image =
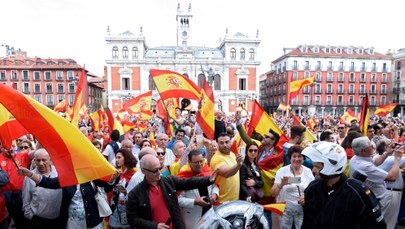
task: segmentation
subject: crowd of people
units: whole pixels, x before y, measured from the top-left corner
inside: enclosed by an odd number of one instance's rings
[[[287,142],[281,142],[281,136],[273,129],[262,135],[256,132],[248,136],[245,128],[248,121],[240,112],[228,117],[221,111],[215,111],[215,139],[206,138],[190,113],[183,114],[180,109],[170,121],[174,132],[167,134],[158,118],[154,118],[144,130],[134,127],[124,133],[104,127],[95,132],[87,120],[80,120],[80,130],[117,170],[108,180],[98,180],[61,188],[58,177],[58,168],[52,165],[52,159],[46,150],[29,134],[16,139],[12,148],[7,149],[0,145],[0,191],[0,229],[9,227],[11,222],[16,229],[35,228],[154,228],[196,228],[197,222],[208,209],[235,200],[242,200],[263,205],[280,202],[286,203],[283,215],[268,212],[264,214],[271,228],[393,228],[405,218],[405,204],[401,204],[404,185],[403,181],[405,126],[401,119],[371,117],[365,137],[356,121],[342,124],[341,119],[327,116],[317,119],[318,124],[310,130],[317,139],[314,143],[306,141],[304,133],[308,130],[302,125],[293,125],[289,118],[278,116],[272,117],[288,136]],[[99,191],[106,194],[112,214],[106,217],[100,215],[95,196]],[[241,147],[236,151],[231,147],[239,136],[242,140]],[[304,125],[307,117],[302,116],[301,120]]]

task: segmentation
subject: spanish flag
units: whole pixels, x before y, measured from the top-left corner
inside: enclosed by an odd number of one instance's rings
[[[208,139],[214,139],[215,122],[214,109],[215,109],[214,104],[214,95],[212,89],[209,85],[204,78],[203,87],[201,90],[201,99],[199,103],[199,109],[196,115],[196,120],[200,127],[201,128]]]
[[[391,103],[393,104],[389,104],[381,106],[380,106],[376,109],[374,113],[375,115],[384,116],[392,112],[398,104],[399,103]]]
[[[279,106],[278,106],[277,110],[286,111],[287,111],[288,108],[287,105],[283,104],[285,103],[280,102]]]
[[[107,113],[109,129],[110,133],[115,129],[119,131],[120,135],[123,135],[125,133],[124,130],[124,129],[120,122],[115,118],[114,118],[112,113],[110,109],[108,107],[107,109]]]
[[[85,69],[83,66],[81,75],[79,79],[78,85],[76,90],[75,99],[73,105],[73,109],[72,107],[73,113],[71,119],[72,120],[71,122],[74,126],[78,127],[79,117],[80,110],[82,110],[82,106],[84,105],[84,91],[86,88],[86,80],[87,82]]]
[[[180,106],[180,103],[178,98],[169,98],[165,100],[160,99],[156,101],[156,113],[159,117],[164,118],[164,123],[165,133],[170,136],[172,136],[172,131],[173,127],[169,122],[168,115],[172,116],[170,117],[175,117],[175,108]]]
[[[150,110],[151,108],[152,95],[152,91],[151,90],[147,92],[139,95],[123,103],[123,109],[126,109],[131,111],[135,113],[136,112],[144,111],[146,110]]]
[[[293,113],[292,112],[293,120],[293,125],[299,125],[304,126],[306,130],[304,134],[304,139],[310,142],[311,143],[313,143],[316,139],[316,137],[310,132],[306,126],[302,124],[302,123],[297,116]]]
[[[273,120],[268,113],[264,111],[264,110],[257,101],[258,100],[255,100],[252,111],[251,119],[248,132],[249,137],[253,132],[253,130],[263,135],[269,132],[270,128],[271,129],[281,136],[283,132],[280,128]]]
[[[308,127],[313,131],[315,126],[316,125],[317,125],[316,119],[315,121],[313,118],[308,118],[306,122]]]
[[[91,120],[93,125],[94,131],[99,131],[100,127],[100,117],[99,110],[94,112],[89,116]]]
[[[9,112],[38,140],[49,153],[55,166],[58,171],[60,185],[64,187],[87,182],[96,179],[102,178],[113,174],[115,170],[87,138],[81,133],[77,127],[73,125],[53,111],[31,98],[25,96],[19,92],[0,83],[0,101]]]
[[[22,136],[23,135],[28,134],[28,131],[16,120],[4,106],[0,103],[0,139],[2,144],[4,148],[9,149],[12,147],[12,141]]]
[[[269,211],[271,211],[281,216],[283,215],[286,205],[286,203],[284,202],[280,202],[276,203],[263,205],[264,209],[264,210]]]
[[[298,95],[300,91],[303,87],[311,85],[314,81],[314,77],[311,77],[300,80],[292,81],[290,84],[289,92],[290,90],[289,97],[289,101],[291,101],[294,97]]]
[[[66,104],[67,104],[65,99],[62,100],[54,107],[54,111],[58,113],[58,112],[62,112],[66,110]]]
[[[367,132],[369,120],[370,111],[369,110],[369,105],[368,94],[366,94],[362,99],[362,106],[360,115],[359,124],[360,129],[364,136],[367,136]]]
[[[155,83],[156,87],[159,92],[161,98],[165,100],[169,98],[186,98],[196,100],[200,100],[201,94],[200,95],[201,90],[195,83],[186,77],[176,72],[165,70],[151,69],[150,74]]]
[[[350,124],[352,120],[357,120],[356,116],[353,111],[349,108],[347,110],[340,119],[340,123],[348,124],[348,125]]]

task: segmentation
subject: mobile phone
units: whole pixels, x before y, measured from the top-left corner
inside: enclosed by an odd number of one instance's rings
[[[172,221],[170,217],[169,217],[165,223],[165,225],[169,225],[168,226],[170,225]]]
[[[294,183],[301,183],[301,177],[288,177],[288,182],[289,184]]]
[[[244,159],[246,155],[246,147],[244,146],[240,146],[239,149],[239,153]]]

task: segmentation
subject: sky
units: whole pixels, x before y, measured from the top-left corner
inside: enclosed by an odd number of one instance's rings
[[[270,70],[271,62],[284,54],[283,48],[294,48],[302,44],[313,45],[330,45],[374,47],[376,52],[384,53],[390,50],[405,48],[405,40],[401,35],[403,31],[403,11],[405,0],[388,0],[384,1],[370,0],[249,0],[113,0],[2,0],[0,18],[0,45],[7,45],[27,51],[28,57],[55,58],[71,58],[94,74],[102,77],[107,53],[111,55],[110,50],[106,50],[105,39],[108,25],[112,34],[118,34],[127,31],[138,34],[142,26],[146,42],[149,47],[168,46],[176,46],[176,22],[177,4],[180,3],[181,9],[186,10],[190,2],[192,7],[193,19],[190,45],[213,47],[218,47],[227,29],[230,36],[238,32],[251,37],[255,37],[258,29],[261,42],[258,52],[258,60],[262,62],[257,73],[262,74]]]

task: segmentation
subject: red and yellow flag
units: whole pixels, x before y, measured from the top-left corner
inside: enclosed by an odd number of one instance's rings
[[[360,129],[364,136],[367,136],[367,132],[369,120],[370,111],[369,110],[369,105],[368,94],[366,94],[362,99],[362,106],[360,115],[359,124]]]
[[[209,85],[204,78],[203,87],[201,90],[201,99],[199,105],[199,109],[196,115],[196,120],[202,130],[208,139],[214,139],[215,122],[214,109],[215,109],[214,102],[214,95],[212,89]]]
[[[293,125],[300,125],[304,127],[305,127],[306,130],[304,134],[304,139],[310,142],[311,143],[313,143],[316,139],[316,137],[310,132],[306,126],[302,124],[302,123],[297,116],[293,113],[292,112],[293,120]]]
[[[356,116],[353,111],[349,108],[347,110],[340,119],[340,123],[346,124],[348,125],[350,124],[352,120],[357,120]]]
[[[304,79],[293,81],[290,84],[289,92],[290,90],[289,97],[289,101],[291,101],[295,96],[299,94],[300,90],[304,87],[313,84],[314,80],[314,77],[309,77]]]
[[[375,111],[374,113],[375,115],[384,116],[392,112],[398,104],[399,103],[394,103],[390,104],[384,105],[378,107]]]
[[[175,117],[175,109],[176,107],[180,107],[180,103],[178,98],[169,98],[165,100],[160,99],[157,101],[156,112],[156,113],[159,117],[164,118],[164,123],[165,133],[170,136],[172,136],[172,131],[173,127],[169,122],[167,112],[171,117]]]
[[[107,113],[109,129],[110,133],[115,129],[119,131],[120,135],[123,135],[125,133],[124,130],[123,126],[121,124],[113,115],[110,109],[107,106]]]
[[[314,130],[315,125],[317,125],[317,123],[315,119],[311,118],[308,118],[306,122],[308,127],[312,130]]]
[[[2,144],[4,148],[9,149],[12,147],[12,141],[24,135],[29,133],[10,113],[0,102],[0,139]]]
[[[286,205],[286,203],[284,202],[280,202],[276,203],[263,205],[264,209],[264,210],[269,211],[271,211],[281,216],[283,215]]]
[[[248,133],[249,136],[253,133],[253,129],[254,130],[262,135],[268,133],[270,129],[271,129],[281,136],[283,132],[280,128],[273,120],[267,112],[261,107],[259,103],[255,100],[253,107]]]
[[[99,131],[100,127],[100,118],[99,111],[96,111],[94,112],[89,116],[91,120],[93,125],[94,131]]]
[[[149,110],[151,109],[152,93],[151,89],[150,91],[147,92],[139,95],[123,103],[123,109],[126,109],[131,111],[135,113],[138,112],[142,111]]]
[[[280,102],[279,106],[278,106],[277,110],[286,111],[287,111],[288,108],[287,105],[283,104],[285,103]]]
[[[54,111],[58,113],[58,112],[62,112],[66,110],[66,106],[67,104],[65,99],[64,99],[58,103],[54,108]]]
[[[19,92],[0,83],[0,101],[9,112],[40,142],[50,155],[54,164],[58,171],[60,185],[64,187],[86,182],[108,176],[115,173],[114,168],[79,130],[76,126],[74,126],[47,107],[43,105],[31,98],[25,96]]]
[[[165,70],[151,69],[150,74],[155,83],[156,87],[159,92],[160,96],[163,100],[170,98],[186,98],[196,100],[200,100],[201,95],[200,93],[201,89],[192,81],[186,77],[176,72]]]
[[[82,71],[81,76],[80,76],[78,84],[76,91],[75,98],[72,109],[73,111],[73,113],[71,119],[72,120],[71,123],[75,126],[77,127],[78,125],[80,113],[80,109],[81,110],[84,103],[84,92],[86,85],[86,74],[85,69],[83,66]]]

